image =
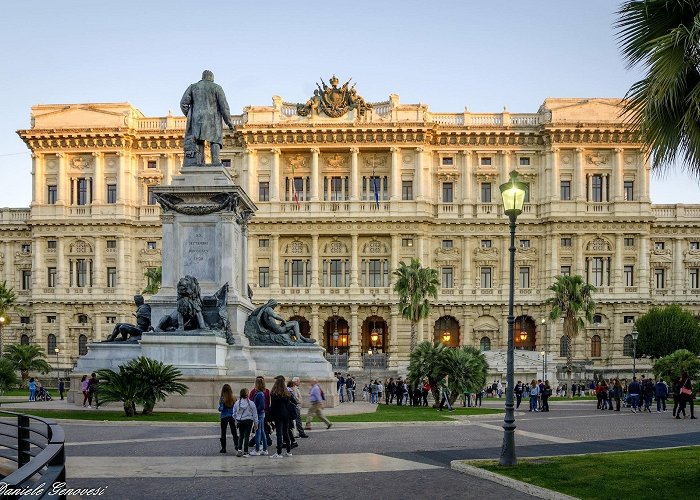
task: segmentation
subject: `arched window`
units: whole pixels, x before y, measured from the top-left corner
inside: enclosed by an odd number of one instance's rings
[[[49,334],[47,338],[47,354],[51,355],[55,355],[55,348],[57,347],[57,343],[56,336],[53,334]]]
[[[567,336],[565,335],[560,338],[560,349],[559,356],[564,357],[566,357],[568,352],[568,347]]]
[[[81,356],[87,354],[88,351],[87,346],[87,337],[83,334],[79,335],[78,344],[79,355]]]
[[[601,337],[597,335],[594,335],[591,339],[591,356],[594,357],[601,357]]]
[[[28,335],[24,334],[21,337],[20,341],[21,345],[29,345],[29,339]]]
[[[634,353],[633,346],[633,339],[631,334],[626,334],[623,340],[623,355],[626,356],[632,357]]]
[[[480,350],[483,351],[490,351],[491,349],[491,342],[489,337],[482,337],[480,341]]]

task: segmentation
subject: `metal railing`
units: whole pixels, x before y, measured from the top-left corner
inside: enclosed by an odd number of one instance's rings
[[[348,354],[326,354],[325,357],[327,361],[331,363],[334,370],[344,369],[348,369]]]
[[[368,370],[369,368],[373,369],[386,369],[388,365],[388,355],[385,353],[375,353],[371,355],[365,353],[362,357],[363,365],[363,369]]]
[[[64,443],[65,439],[63,429],[56,423],[32,416],[5,411],[0,411],[0,458],[17,464],[17,469],[2,478],[2,483],[6,485],[5,492],[0,498],[30,498],[29,495],[14,495],[9,492],[20,490],[34,489],[31,499],[56,498],[66,499],[65,495],[56,494],[53,489],[53,485],[65,483],[66,476]]]

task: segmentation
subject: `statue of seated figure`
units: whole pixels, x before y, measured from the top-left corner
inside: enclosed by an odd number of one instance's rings
[[[287,321],[273,310],[279,303],[274,299],[270,299],[267,303],[259,307],[252,312],[246,322],[245,327],[245,333],[252,345],[305,345],[314,344],[315,340],[306,338],[301,335],[298,321]]]
[[[106,342],[125,341],[129,338],[134,339],[141,336],[143,332],[148,330],[151,326],[151,306],[146,304],[142,295],[134,295],[134,302],[137,307],[137,311],[134,315],[136,318],[136,325],[125,323],[120,323],[116,324],[111,335],[107,338]]]

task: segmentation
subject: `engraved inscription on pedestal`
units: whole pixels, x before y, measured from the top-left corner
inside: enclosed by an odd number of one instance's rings
[[[217,278],[216,273],[216,257],[215,246],[216,228],[212,226],[200,226],[194,227],[183,227],[182,252],[182,262],[183,270],[189,274],[197,277],[201,281],[215,282]]]

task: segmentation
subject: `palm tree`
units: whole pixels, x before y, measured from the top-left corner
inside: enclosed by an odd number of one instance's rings
[[[578,335],[578,331],[585,328],[584,318],[591,324],[595,307],[595,303],[592,297],[595,287],[585,282],[579,274],[575,276],[556,276],[556,282],[548,289],[554,292],[554,297],[547,299],[544,303],[552,307],[549,317],[553,322],[563,316],[564,322],[563,327],[567,345],[566,351],[569,394],[571,398],[572,376],[572,339]]]
[[[17,295],[12,287],[8,288],[5,280],[0,285],[0,318],[2,318],[0,321],[0,355],[3,351],[2,338],[2,328],[10,323],[11,319],[8,313],[11,312],[23,312],[22,308],[17,305]]]
[[[626,96],[625,113],[629,124],[638,130],[641,139],[648,148],[652,158],[652,168],[665,168],[674,163],[679,155],[685,168],[700,178],[700,27],[697,22],[700,15],[700,0],[626,0],[620,8],[615,26],[622,53],[631,67],[641,64],[646,68],[646,77],[633,84]]]
[[[423,341],[410,353],[410,360],[408,370],[408,378],[413,383],[418,383],[427,378],[435,402],[439,401],[439,383],[444,377],[442,370],[442,360],[443,350],[449,349],[441,343],[434,343],[427,341]]]
[[[121,365],[118,372],[108,369],[99,370],[96,374],[99,380],[99,405],[110,402],[122,402],[126,417],[133,417],[136,413],[136,405],[140,400],[141,382],[135,378]]]
[[[147,279],[147,287],[141,293],[153,295],[156,294],[161,286],[162,280],[162,267],[155,268],[148,268],[144,275]]]
[[[138,381],[140,385],[139,396],[144,405],[143,414],[151,414],[157,401],[164,401],[170,393],[175,393],[183,395],[188,391],[188,387],[184,384],[177,381],[182,375],[181,371],[171,365],[167,365],[159,361],[142,356],[129,362],[125,367],[129,374]]]
[[[430,307],[429,298],[437,299],[437,288],[439,283],[437,270],[430,268],[423,268],[419,259],[413,258],[409,267],[403,261],[394,273],[398,278],[394,288],[399,295],[399,306],[403,318],[410,320],[411,324],[411,338],[410,343],[411,351],[416,348],[417,338],[416,328],[418,322],[429,315]]]
[[[7,390],[12,388],[16,388],[18,381],[15,368],[12,363],[12,362],[5,358],[0,358],[0,395],[4,394]]]
[[[22,387],[26,387],[30,371],[40,371],[42,374],[50,372],[52,368],[45,359],[46,355],[37,345],[27,345],[15,344],[13,345],[8,345],[3,355],[7,359],[11,362],[15,369],[20,371],[22,379]]]

